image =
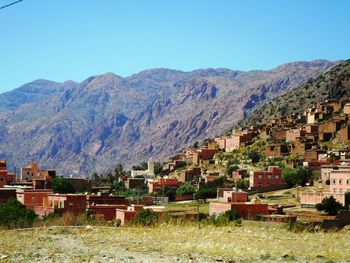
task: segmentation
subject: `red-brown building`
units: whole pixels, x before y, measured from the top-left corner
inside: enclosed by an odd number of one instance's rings
[[[201,148],[201,149],[196,151],[193,155],[193,164],[195,165],[199,165],[204,163],[208,163],[209,164],[212,160],[213,162],[214,156],[218,150],[217,149]]]
[[[170,178],[166,179],[165,178],[161,178],[157,180],[152,182],[149,182],[148,186],[149,188],[149,193],[159,192],[163,191],[161,190],[166,187],[175,188],[179,187],[179,186],[181,182],[177,179]]]
[[[47,194],[43,201],[41,205],[34,207],[35,213],[40,216],[46,216],[53,213],[63,214],[69,212],[75,215],[78,215],[86,212],[86,195],[80,194]]]
[[[48,194],[53,194],[53,191],[50,189],[18,189],[16,193],[17,199],[19,201],[26,206],[26,208],[34,209],[35,206],[42,206],[43,204],[44,199],[46,198]]]
[[[16,181],[16,175],[12,173],[8,173],[7,168],[7,164],[6,160],[0,160],[0,188],[11,183],[12,182]]]
[[[247,202],[248,200],[248,193],[243,191],[224,191],[223,194],[223,198],[220,199],[221,202]]]
[[[277,166],[269,166],[267,171],[255,171],[250,174],[250,187],[253,188],[261,188],[273,186],[278,185],[284,185],[284,183],[282,177],[282,169]]]
[[[125,210],[125,209],[116,209],[116,219],[121,221],[121,224],[122,226],[129,222],[133,221],[135,219],[138,212],[143,210],[143,205],[132,205]]]
[[[292,142],[296,141],[301,138],[305,136],[306,132],[305,130],[297,129],[291,129],[286,131],[286,141],[288,141]]]
[[[90,210],[94,218],[98,218],[103,219],[107,221],[112,221],[116,219],[116,209],[125,210],[127,209],[127,205],[95,205],[89,207],[88,210]]]
[[[209,205],[209,214],[217,216],[230,210],[236,210],[243,219],[254,219],[256,216],[261,215],[268,215],[268,204],[237,202],[211,202]]]
[[[189,168],[182,172],[177,175],[179,181],[182,182],[192,182],[195,178],[196,176],[200,176],[201,174],[201,168],[197,167],[191,167],[193,168]]]
[[[106,193],[100,193],[96,194],[86,195],[86,204],[87,208],[98,205],[126,205],[129,203],[128,202],[125,196],[120,196],[110,195]]]
[[[131,178],[129,177],[125,183],[126,190],[127,189],[134,189],[142,186],[145,185],[145,179],[144,177],[140,178]]]
[[[34,162],[30,162],[30,163],[27,167],[23,167],[21,170],[21,180],[24,181],[32,181],[35,179],[44,179],[48,181],[51,181],[56,175],[56,171],[52,169],[40,169],[38,168],[38,164]]]
[[[244,178],[247,174],[247,170],[245,169],[240,169],[232,172],[232,178],[230,178],[234,181],[236,181]]]

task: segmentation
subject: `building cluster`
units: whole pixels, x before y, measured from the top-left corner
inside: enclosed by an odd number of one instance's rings
[[[270,157],[280,157],[289,154],[298,155],[302,159],[306,161],[320,161],[326,157],[328,149],[324,144],[336,138],[340,144],[342,142],[347,149],[349,145],[349,129],[350,103],[343,104],[339,101],[335,100],[326,100],[324,103],[315,105],[311,108],[305,110],[301,113],[271,119],[264,124],[253,127],[258,131],[260,138],[265,139],[268,143],[265,150],[265,156]]]
[[[273,118],[262,124],[257,124],[245,130],[234,130],[231,135],[218,137],[207,141],[199,147],[190,147],[173,157],[163,165],[163,170],[161,176],[155,175],[155,163],[149,160],[147,170],[132,170],[130,174],[120,178],[126,189],[147,189],[152,196],[134,197],[116,196],[109,193],[94,193],[91,181],[78,178],[68,178],[79,194],[55,194],[52,190],[52,181],[57,175],[54,169],[39,169],[37,163],[32,162],[26,167],[21,168],[21,172],[19,177],[14,173],[8,172],[5,160],[0,160],[0,203],[12,197],[16,198],[28,208],[33,209],[38,216],[46,216],[52,213],[62,214],[68,212],[75,214],[90,212],[92,216],[102,218],[108,221],[119,219],[123,225],[136,217],[137,213],[145,209],[144,205],[152,205],[164,200],[164,191],[175,190],[185,183],[190,184],[197,188],[221,178],[225,178],[225,187],[231,187],[218,192],[218,201],[210,203],[209,214],[218,215],[233,209],[239,212],[242,217],[248,219],[260,216],[265,220],[273,220],[273,209],[266,204],[255,202],[248,202],[248,193],[231,189],[241,180],[249,176],[249,189],[259,192],[270,191],[287,188],[282,176],[282,169],[277,166],[270,166],[265,170],[236,169],[228,176],[220,171],[204,169],[212,164],[217,164],[220,157],[225,152],[232,152],[251,144],[258,138],[264,141],[264,155],[269,158],[283,157],[287,155],[297,156],[288,160],[287,165],[294,166],[302,165],[319,172],[320,176],[318,187],[309,188],[301,194],[300,200],[303,207],[313,207],[326,197],[333,196],[341,203],[345,205],[345,194],[350,191],[350,162],[349,158],[350,120],[350,102],[342,103],[336,100],[328,100],[298,114]],[[342,146],[338,149],[329,149],[326,144],[331,141],[335,141]],[[176,197],[178,201],[193,199],[193,195]],[[295,220],[281,218],[275,220]]]
[[[350,159],[341,159],[336,161],[331,164],[326,165],[322,165],[320,169],[320,178],[318,187],[308,188],[307,191],[301,193],[301,207],[314,207],[324,199],[324,198],[332,196],[339,202],[343,205],[345,205],[346,197],[346,193],[350,193]]]
[[[287,222],[295,222],[297,217],[281,214],[279,214],[275,206],[271,206],[255,201],[248,201],[248,193],[241,190],[231,189],[218,189],[218,197],[216,202],[210,202],[209,207],[209,216],[218,216],[225,213],[227,211],[234,210],[238,212],[240,216],[244,219],[259,219],[264,221]]]

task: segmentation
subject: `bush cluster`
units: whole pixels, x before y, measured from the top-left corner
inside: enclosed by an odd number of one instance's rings
[[[151,227],[156,225],[159,221],[160,220],[159,215],[155,212],[149,209],[144,209],[138,213],[134,221],[135,224],[138,225]]]
[[[12,198],[13,199],[10,199],[6,202],[0,205],[0,225],[6,228],[21,228],[32,227],[34,222],[36,218],[36,214],[32,210],[28,209],[21,203],[17,200]]]

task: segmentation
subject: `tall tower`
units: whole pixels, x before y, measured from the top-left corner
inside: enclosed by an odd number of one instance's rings
[[[150,175],[154,175],[154,161],[149,160],[148,163],[148,172]]]

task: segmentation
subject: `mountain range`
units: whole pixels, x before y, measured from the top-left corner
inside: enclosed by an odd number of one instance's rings
[[[61,83],[40,79],[26,84],[12,91],[0,94],[0,158],[9,160],[10,165],[20,167],[32,160],[39,162],[41,167],[56,168],[61,174],[87,176],[94,172],[107,172],[121,162],[127,167],[150,159],[162,161],[180,151],[185,147],[194,143],[223,133],[229,130],[240,121],[248,116],[250,112],[279,96],[315,79],[323,73],[328,71],[339,63],[322,60],[307,62],[296,62],[285,64],[271,70],[237,71],[223,68],[213,69],[203,69],[187,72],[162,68],[146,70],[124,78],[111,73],[90,77],[79,83],[72,81]]]

